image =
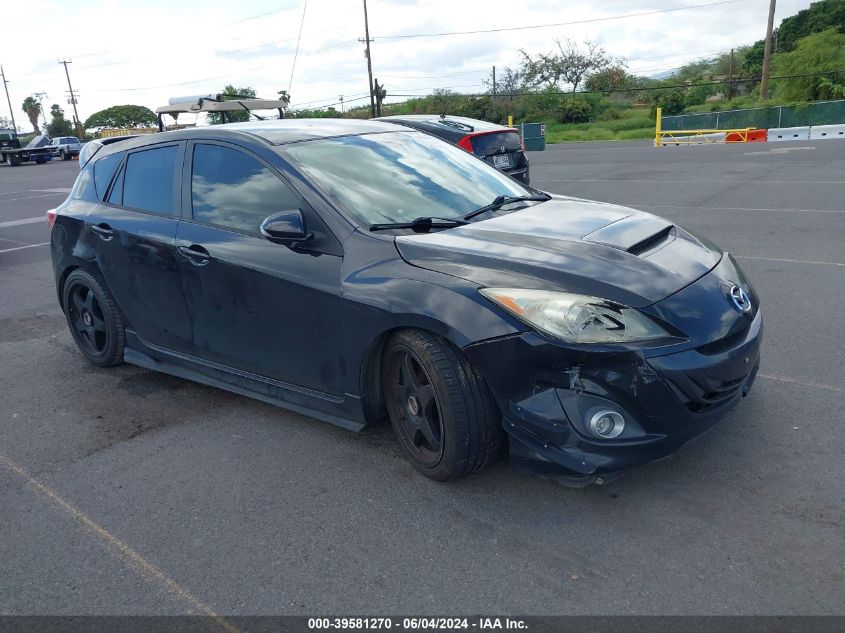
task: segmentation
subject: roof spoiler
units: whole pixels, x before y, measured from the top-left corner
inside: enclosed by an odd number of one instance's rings
[[[103,147],[107,145],[137,137],[139,135],[128,135],[124,136],[109,137],[90,141],[84,144],[79,154],[79,166],[82,170],[98,152]]]

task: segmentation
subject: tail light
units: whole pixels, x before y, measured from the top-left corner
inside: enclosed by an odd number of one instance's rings
[[[48,228],[52,230],[56,220],[57,214],[57,209],[51,209],[47,211]]]
[[[524,140],[521,135],[518,135],[520,147],[521,151],[523,152],[527,151],[525,149],[525,145]]]
[[[472,135],[467,135],[462,138],[457,142],[457,146],[470,153],[475,153],[471,141]]]

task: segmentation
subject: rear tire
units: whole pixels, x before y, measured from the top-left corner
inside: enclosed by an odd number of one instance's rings
[[[85,357],[95,365],[106,367],[122,363],[125,340],[125,332],[122,318],[111,296],[93,276],[81,270],[75,270],[66,279],[62,292],[63,303],[68,324],[75,342]]]
[[[62,151],[62,160],[67,161],[71,159],[71,157],[70,153]]]
[[[505,442],[500,413],[482,377],[475,372],[465,357],[447,341],[433,334],[418,330],[404,330],[393,334],[384,346],[382,366],[382,382],[389,417],[398,440],[416,468],[429,478],[440,481],[451,480],[483,469],[498,457]]]

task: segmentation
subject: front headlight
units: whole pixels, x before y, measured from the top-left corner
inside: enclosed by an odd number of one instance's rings
[[[596,297],[561,292],[511,288],[485,288],[479,292],[524,322],[545,333],[568,342],[577,343],[617,343],[638,342],[664,338],[671,336],[656,323],[637,310]]]

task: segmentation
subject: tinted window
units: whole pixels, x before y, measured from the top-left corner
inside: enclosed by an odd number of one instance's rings
[[[136,152],[129,154],[123,178],[123,206],[166,215],[172,213],[174,172],[178,149],[177,145]]]
[[[409,221],[421,216],[458,217],[492,202],[498,195],[519,196],[533,193],[462,149],[426,134],[409,131],[340,137],[288,145],[283,151],[297,162],[303,171],[318,183],[362,224]]]
[[[503,133],[495,133],[479,135],[471,138],[472,146],[476,154],[483,156],[504,152],[517,151],[520,149],[519,135],[515,132],[507,132]]]
[[[109,195],[108,203],[114,205],[121,205],[122,201],[123,185],[125,169],[121,169],[117,177]]]
[[[241,231],[257,233],[261,222],[270,215],[285,210],[301,208],[300,198],[277,176],[255,159],[239,151],[224,146],[197,144],[194,149],[192,179],[192,205],[194,218],[198,221]]]
[[[114,174],[120,163],[124,155],[123,153],[117,153],[103,158],[95,162],[93,167],[94,171],[94,181],[98,197],[102,199]]]

